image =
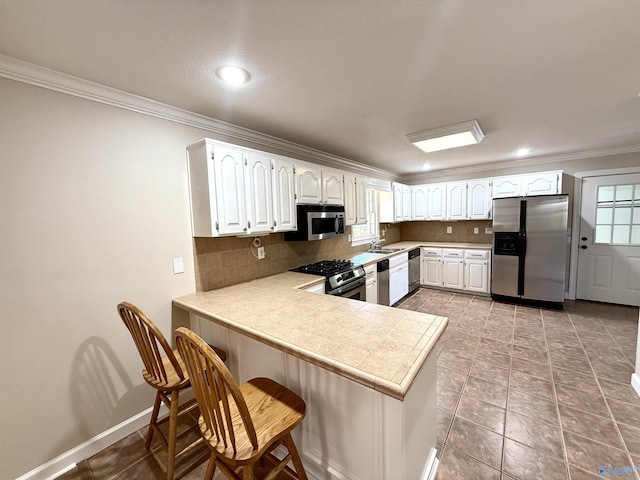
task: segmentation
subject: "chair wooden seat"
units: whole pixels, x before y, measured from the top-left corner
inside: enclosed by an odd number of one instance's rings
[[[267,460],[274,466],[264,480],[274,480],[281,472],[294,479],[308,480],[290,432],[303,421],[306,409],[305,402],[295,393],[274,381],[266,378],[255,378],[238,386],[228,369],[210,347],[197,334],[181,326],[177,331],[176,344],[190,377],[200,411],[199,426],[206,445],[211,449],[211,455],[205,478],[211,480],[218,467],[227,478],[234,480],[253,480],[254,466],[262,460]],[[288,454],[281,460],[271,453],[281,444],[288,449]],[[288,466],[289,461],[293,463],[295,471]]]
[[[144,380],[157,391],[145,443],[146,450],[150,449],[153,437],[156,433],[160,441],[167,451],[167,466],[162,465],[166,470],[167,480],[173,480],[176,460],[186,455],[203,442],[201,438],[176,452],[178,416],[195,408],[197,404],[192,401],[179,404],[179,392],[191,386],[185,365],[178,351],[171,349],[166,339],[154,323],[136,306],[127,302],[122,302],[117,307],[120,316],[131,334],[144,366],[142,373]],[[163,402],[169,410],[169,417],[158,419],[160,408]],[[168,436],[164,434],[159,426],[168,421]],[[222,354],[226,359],[226,353],[217,348]]]

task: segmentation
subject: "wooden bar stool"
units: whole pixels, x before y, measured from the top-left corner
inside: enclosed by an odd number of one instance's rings
[[[176,453],[178,415],[185,413],[197,407],[197,402],[186,402],[180,405],[179,400],[179,392],[190,387],[190,381],[179,353],[172,349],[161,332],[151,320],[136,306],[127,302],[121,302],[117,307],[120,316],[131,334],[144,365],[142,372],[144,380],[156,390],[156,395],[151,418],[146,439],[145,448],[150,449],[151,444],[154,433],[158,434],[161,442],[167,451],[167,459],[166,472],[168,480],[172,480],[174,472],[176,460],[190,452],[202,442],[201,438],[187,446],[180,451]],[[158,420],[161,403],[165,404],[169,410],[169,416]],[[168,421],[168,436],[164,435],[159,426]],[[216,349],[221,357],[226,358],[226,353],[222,350]]]
[[[227,478],[234,480],[254,480],[254,466],[262,460],[266,460],[274,466],[263,480],[272,480],[282,473],[294,479],[307,480],[307,476],[290,432],[304,419],[306,407],[305,403],[298,395],[274,381],[266,378],[255,378],[239,386],[225,365],[202,339],[189,329],[182,327],[177,329],[176,344],[190,377],[200,410],[199,426],[205,442],[212,452],[205,476],[205,480],[211,480],[218,467]],[[288,454],[281,460],[271,453],[282,444],[288,449]],[[286,464],[292,461],[295,471]]]

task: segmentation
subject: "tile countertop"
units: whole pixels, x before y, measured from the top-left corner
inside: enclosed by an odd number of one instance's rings
[[[308,292],[301,289],[322,281],[323,277],[293,272],[285,272],[279,274],[216,290],[191,294],[173,300],[174,305],[292,355],[395,398],[403,400],[417,374],[449,322],[446,317],[388,307],[339,297]]]
[[[470,249],[492,250],[492,244],[468,243],[425,242],[409,241],[403,241],[388,245],[384,244],[379,248],[402,248],[403,250],[387,254],[380,254],[365,252],[361,253],[349,258],[355,265],[360,265],[364,266],[412,249],[422,247],[447,248]]]

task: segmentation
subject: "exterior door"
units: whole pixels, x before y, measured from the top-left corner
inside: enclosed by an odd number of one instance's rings
[[[631,174],[590,177],[583,178],[577,280],[577,298],[598,301],[631,305],[640,305],[640,173]]]

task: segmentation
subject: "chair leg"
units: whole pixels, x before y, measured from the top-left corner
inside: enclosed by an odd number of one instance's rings
[[[170,410],[168,444],[167,471],[167,480],[173,480],[173,476],[175,464],[175,459],[177,435],[178,412],[179,408],[179,390],[175,390],[171,392]]]
[[[299,479],[302,480],[308,480],[305,470],[296,447],[290,432],[282,439],[288,449],[291,455],[294,466]]]
[[[145,447],[149,451],[154,431],[154,425],[156,424],[159,413],[161,402],[161,397],[159,392],[157,392],[154,404],[153,409],[146,440]]]
[[[208,466],[205,475],[204,480],[212,480],[216,469],[216,458],[214,454],[213,453],[210,457]]]
[[[242,470],[243,476],[243,480],[254,480],[253,471],[253,464],[248,464],[243,466],[243,472]]]

